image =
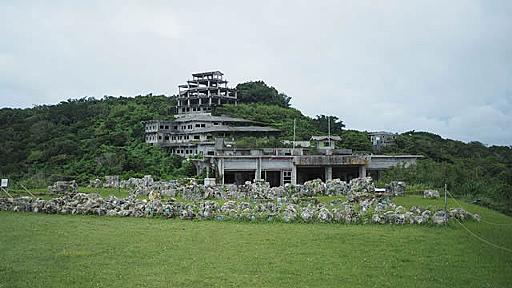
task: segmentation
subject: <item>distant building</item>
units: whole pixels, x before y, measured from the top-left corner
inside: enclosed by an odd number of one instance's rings
[[[229,88],[220,71],[193,74],[193,78],[183,85],[179,85],[176,110],[177,114],[175,120],[152,120],[144,122],[145,128],[145,142],[162,147],[167,147],[172,154],[186,157],[196,155],[214,155],[215,138],[224,138],[228,141],[234,142],[237,137],[246,136],[265,136],[279,133],[278,129],[267,127],[260,123],[244,119],[224,116],[212,116],[215,107],[225,104],[237,104],[237,94],[236,89]]]
[[[395,138],[399,135],[396,133],[382,131],[378,131],[380,132],[369,132],[371,143],[372,143],[373,151],[380,151],[383,149],[382,148],[386,147],[395,143]]]
[[[312,136],[311,138],[311,142],[313,142],[318,150],[336,149],[335,148],[336,141],[337,142],[341,141],[341,136]]]

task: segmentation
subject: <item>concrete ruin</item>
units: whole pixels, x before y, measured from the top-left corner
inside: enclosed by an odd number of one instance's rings
[[[309,180],[320,179],[325,182],[334,179],[340,179],[344,181],[349,181],[355,178],[363,178],[370,175],[374,180],[378,179],[381,172],[386,169],[399,165],[407,167],[416,163],[416,159],[423,157],[419,155],[365,155],[353,154],[350,149],[332,149],[314,150],[314,152],[307,148],[239,148],[227,147],[222,139],[217,139],[215,155],[205,155],[203,160],[195,160],[199,170],[210,169],[215,172],[218,184],[242,184],[248,181],[254,181],[263,180],[270,183],[271,187],[275,187],[290,184],[302,184]]]
[[[52,186],[48,186],[48,193],[51,194],[58,194],[62,195],[67,194],[76,194],[78,189],[78,186],[75,180],[72,181],[59,181],[55,182]]]
[[[409,166],[423,156],[417,155],[362,155],[354,152],[350,149],[338,149],[336,143],[342,141],[341,136],[331,135],[312,136],[310,141],[284,141],[282,146],[292,146],[293,148],[270,147],[266,148],[243,148],[235,147],[235,138],[247,136],[256,136],[260,137],[276,135],[281,131],[250,120],[223,116],[215,116],[211,114],[218,105],[238,103],[236,89],[229,88],[220,71],[192,74],[193,78],[183,85],[178,86],[177,104],[175,120],[153,120],[144,122],[146,143],[166,148],[172,154],[193,158],[198,154],[202,160],[193,160],[199,173],[206,171],[215,175],[215,184],[242,184],[248,181],[264,180],[274,187],[290,184],[302,184],[309,180],[318,179],[329,181],[336,178],[346,181],[356,178],[370,176],[375,180],[379,178],[381,171],[398,165]],[[213,177],[208,177],[208,184],[213,184]]]
[[[397,133],[388,132],[384,131],[380,131],[376,132],[369,132],[370,140],[372,144],[373,151],[375,152],[379,152],[384,148],[394,144],[395,140],[398,135]]]
[[[227,82],[220,71],[212,71],[214,72],[195,73],[192,80],[188,80],[186,84],[178,86],[176,114],[174,120],[153,120],[144,122],[145,128],[145,141],[150,144],[166,148],[172,154],[188,157],[195,155],[213,155],[215,138],[223,138],[228,140],[233,144],[236,138],[246,136],[270,136],[279,133],[278,129],[267,127],[261,123],[245,119],[223,116],[215,116],[211,114],[217,106],[225,104],[237,104],[237,94],[236,89],[227,87]]]

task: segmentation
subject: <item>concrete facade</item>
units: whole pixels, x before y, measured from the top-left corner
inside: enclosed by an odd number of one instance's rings
[[[382,150],[382,148],[386,147],[395,143],[395,138],[399,135],[396,133],[387,132],[383,131],[378,131],[380,132],[371,132],[367,133],[370,135],[370,140],[372,144],[373,151],[377,152]]]
[[[225,104],[237,104],[237,90],[228,87],[223,73],[217,71],[191,74],[193,79],[178,87],[176,112],[174,120],[153,120],[144,122],[146,143],[166,148],[172,154],[188,157],[202,155],[201,160],[194,160],[200,173],[204,168],[215,173],[217,184],[242,184],[246,181],[264,180],[275,186],[287,184],[301,184],[312,179],[321,179],[325,181],[338,178],[349,182],[353,178],[370,176],[378,178],[382,170],[399,165],[410,166],[421,156],[416,155],[400,155],[396,156],[378,155],[354,155],[351,149],[336,149],[336,142],[341,141],[341,137],[335,135],[321,136],[312,136],[310,141],[284,141],[293,148],[234,148],[235,141],[238,137],[251,136],[261,137],[274,136],[281,131],[257,122],[239,118],[211,115],[216,107]],[[396,134],[385,132],[370,133],[373,145],[379,149],[392,143]],[[207,181],[212,184],[213,179]]]
[[[315,179],[329,180],[338,179],[349,181],[354,178],[370,176],[377,177],[380,171],[398,165],[411,166],[422,156],[416,155],[402,155],[398,156],[376,155],[307,155],[308,149],[296,149],[292,152],[290,148],[273,148],[264,153],[265,149],[252,149],[248,151],[232,149],[216,150],[216,155],[205,157],[204,164],[214,170],[217,177],[217,184],[242,184],[246,181],[250,181],[263,179],[273,186],[279,186],[287,184],[302,184],[307,181]],[[274,151],[268,154],[270,150]]]
[[[211,114],[217,106],[237,103],[237,94],[236,89],[229,88],[221,72],[213,71],[214,72],[195,73],[192,80],[188,80],[186,84],[178,86],[177,105],[176,109],[177,113],[174,120],[152,120],[144,122],[145,130],[145,142],[153,145],[167,148],[171,154],[189,157],[196,155],[214,155],[215,138],[223,138],[227,141],[233,143],[238,136],[268,136],[278,134],[279,130],[265,126],[260,123],[244,119],[222,116],[215,116]]]

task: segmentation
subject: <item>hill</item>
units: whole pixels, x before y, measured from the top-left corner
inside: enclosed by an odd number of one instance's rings
[[[172,97],[147,95],[134,97],[115,97],[107,96],[102,99],[87,98],[64,101],[56,105],[46,105],[23,109],[0,108],[0,176],[23,181],[30,186],[39,188],[61,179],[75,179],[82,183],[87,183],[89,179],[106,175],[120,175],[124,178],[149,174],[158,178],[171,179],[194,175],[193,165],[178,156],[171,156],[164,150],[144,144],[142,121],[154,119],[171,119],[175,101]],[[512,147],[498,146],[487,147],[479,142],[464,143],[460,141],[445,139],[432,133],[411,131],[399,135],[395,145],[389,147],[382,153],[396,153],[419,154],[426,156],[416,167],[392,169],[384,173],[382,181],[403,180],[418,187],[444,188],[444,182],[455,195],[467,197],[482,204],[512,214]],[[278,138],[258,139],[239,139],[239,146],[248,145],[268,146],[279,145],[281,140],[293,140],[293,124],[296,120],[296,140],[305,140],[314,135],[327,134],[327,115],[319,115],[314,118],[304,115],[298,110],[288,105],[291,98],[260,81],[239,84],[242,105],[224,105],[215,113],[244,118],[265,123],[281,130],[282,134]],[[344,137],[339,146],[371,154],[371,145],[367,132],[346,129],[342,120],[331,115],[331,134]]]
[[[55,105],[47,105],[24,109],[0,109],[0,175],[19,180],[23,179],[29,186],[43,186],[57,180],[72,178],[84,183],[94,177],[106,175],[120,175],[127,177],[149,174],[159,177],[181,177],[190,172],[188,165],[182,165],[182,159],[168,155],[165,151],[145,144],[142,121],[158,118],[170,118],[169,110],[176,105],[173,99],[165,96],[150,96],[124,97],[106,97],[100,100],[89,98],[65,101]]]

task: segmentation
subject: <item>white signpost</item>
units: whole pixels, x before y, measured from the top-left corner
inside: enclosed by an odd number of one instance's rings
[[[0,190],[4,192],[10,197],[12,197],[8,192],[6,189],[8,189],[8,179],[1,179],[0,182]]]

